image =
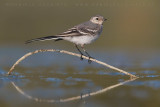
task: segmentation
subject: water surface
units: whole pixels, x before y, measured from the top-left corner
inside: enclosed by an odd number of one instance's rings
[[[122,83],[129,80],[129,76],[123,74],[113,70],[104,67],[93,62],[89,65],[86,60],[80,61],[80,59],[76,57],[54,53],[47,52],[45,53],[40,53],[27,58],[18,65],[10,76],[5,76],[11,66],[18,58],[18,56],[22,56],[24,54],[25,50],[21,48],[16,48],[17,55],[15,59],[13,54],[12,56],[12,60],[6,60],[6,63],[3,63],[5,56],[9,56],[10,52],[8,55],[1,53],[2,59],[1,63],[0,76],[0,95],[1,106],[5,107],[16,106],[47,106],[45,107],[54,106],[63,106],[67,107],[74,106],[100,107],[113,106],[132,106],[130,107],[139,106],[144,106],[148,107],[151,106],[158,107],[159,103],[160,96],[159,92],[160,86],[160,76],[158,63],[159,55],[154,53],[150,53],[150,57],[145,59],[146,56],[139,53],[139,56],[142,56],[141,59],[134,54],[129,54],[126,52],[109,52],[100,51],[98,52],[94,51],[90,52],[94,54],[96,58],[120,68],[123,69],[132,74],[139,76],[141,78],[128,82]],[[104,92],[96,95],[90,96],[91,93],[109,87],[119,84],[120,82],[122,84],[118,86]],[[89,95],[87,97],[78,99],[73,101],[61,102],[60,99],[66,99],[72,97],[85,95]]]

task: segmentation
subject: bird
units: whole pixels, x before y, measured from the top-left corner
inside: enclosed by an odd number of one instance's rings
[[[26,41],[25,44],[31,43],[37,41],[56,40],[55,41],[65,40],[71,42],[75,44],[75,46],[81,55],[80,59],[83,60],[82,56],[85,55],[82,53],[85,52],[85,54],[89,57],[88,62],[88,63],[92,63],[91,62],[90,58],[94,58],[92,57],[91,57],[89,53],[85,50],[84,45],[90,44],[91,43],[97,39],[98,39],[101,34],[103,29],[103,25],[104,21],[108,20],[107,19],[100,15],[96,15],[92,17],[91,16],[90,20],[77,25],[69,29],[62,33],[55,35],[47,36],[33,39],[29,40]],[[83,51],[83,52],[79,49],[78,45],[79,46],[80,46]]]

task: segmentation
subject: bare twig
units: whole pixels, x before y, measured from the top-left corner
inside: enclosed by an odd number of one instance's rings
[[[16,65],[17,65],[23,60],[29,56],[30,56],[37,53],[42,52],[57,52],[66,54],[75,56],[80,57],[82,56],[79,54],[78,54],[71,52],[63,50],[48,49],[39,49],[41,50],[37,50],[33,52],[30,52],[21,57],[20,59],[16,61],[16,62],[11,68],[8,73],[9,76],[14,69]],[[97,59],[90,58],[90,60],[97,63],[105,66],[112,69],[125,74],[130,76],[132,78],[138,78],[138,77],[125,71],[110,65],[101,61],[95,60]],[[82,58],[87,59],[89,59],[89,57],[83,56],[82,57]]]

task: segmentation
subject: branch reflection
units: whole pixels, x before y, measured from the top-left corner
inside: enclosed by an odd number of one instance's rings
[[[110,86],[97,91],[86,94],[81,95],[73,97],[71,97],[63,99],[63,98],[59,100],[49,99],[43,99],[35,97],[32,96],[26,93],[13,82],[11,82],[11,83],[20,94],[27,98],[31,100],[33,100],[37,102],[46,102],[50,103],[61,102],[67,102],[77,100],[88,97],[89,95],[91,97],[92,96],[100,94],[108,91],[118,87],[132,81],[136,80],[136,78],[132,79],[130,79],[123,82],[117,83],[119,84],[112,85]]]

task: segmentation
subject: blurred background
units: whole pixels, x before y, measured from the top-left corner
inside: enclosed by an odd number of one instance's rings
[[[160,0],[0,0],[0,106],[6,107],[21,106],[47,106],[45,107],[53,106],[58,107],[56,106],[94,107],[106,107],[106,105],[110,106],[137,107],[148,106],[159,107],[160,91],[159,70],[160,72],[160,53],[159,49],[160,43]],[[39,96],[41,98],[63,98],[80,95],[80,93],[87,89],[93,91],[127,80],[126,76],[109,69],[107,69],[95,63],[89,64],[85,61],[80,61],[79,58],[69,56],[50,53],[37,54],[28,58],[19,65],[14,72],[17,77],[12,76],[9,78],[5,75],[9,69],[15,62],[15,61],[28,52],[38,49],[63,49],[78,53],[76,49],[72,43],[65,41],[61,41],[57,42],[51,41],[37,42],[29,44],[24,44],[26,40],[46,36],[58,34],[78,24],[89,20],[93,16],[99,14],[108,19],[104,24],[103,31],[99,39],[93,43],[85,47],[91,55],[95,58],[102,61],[125,70],[133,74],[140,76],[142,78],[118,88],[110,93],[105,93],[98,96],[92,97],[83,101],[74,102],[69,105],[57,104],[53,105],[44,103],[36,103],[23,97],[11,86],[10,81],[13,81],[31,95]],[[12,101],[9,104],[8,101]]]
[[[117,48],[141,48],[141,49],[145,48],[150,49],[154,48],[158,49],[160,44],[160,30],[159,32],[160,24],[160,11],[159,13],[160,5],[160,0],[97,0],[99,1],[93,0],[83,0],[79,1],[71,0],[67,1],[63,0],[33,0],[35,1],[27,0],[0,0],[0,17],[1,15],[0,22],[0,45],[11,46],[17,45],[18,46],[25,46],[24,41],[34,38],[39,37],[57,34],[62,32],[73,26],[85,21],[89,21],[90,17],[99,14],[107,18],[109,20],[104,23],[104,30],[101,37],[94,43],[88,48],[95,47],[99,49],[103,49],[106,50],[110,48],[114,49]],[[38,43],[32,44],[32,46],[37,45],[54,45],[54,43],[48,42],[43,43]],[[62,42],[57,45],[64,45],[70,47],[67,43]]]

